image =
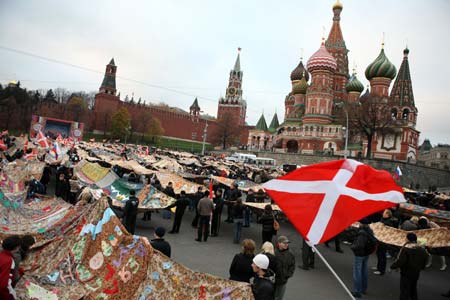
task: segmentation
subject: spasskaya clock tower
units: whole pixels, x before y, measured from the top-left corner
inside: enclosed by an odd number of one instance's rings
[[[238,53],[236,61],[233,70],[230,71],[228,87],[227,86],[225,98],[224,96],[219,99],[217,119],[223,119],[226,115],[230,114],[239,126],[245,126],[246,110],[246,101],[242,97],[242,81],[243,73],[240,67],[240,54],[241,48],[238,48]]]

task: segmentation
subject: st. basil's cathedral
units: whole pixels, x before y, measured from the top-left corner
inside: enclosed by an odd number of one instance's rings
[[[268,127],[263,114],[254,128],[249,131],[248,142],[249,150],[270,150],[282,152],[310,154],[317,153],[325,153],[344,154],[346,128],[338,118],[339,104],[356,103],[370,96],[386,99],[389,106],[392,119],[391,130],[384,133],[376,133],[371,144],[372,156],[376,158],[400,160],[413,162],[417,159],[419,132],[415,129],[418,111],[415,106],[408,60],[409,48],[403,50],[404,55],[398,74],[396,68],[386,56],[383,45],[379,55],[366,69],[365,75],[371,84],[363,94],[364,87],[355,74],[349,75],[348,53],[339,22],[343,6],[338,0],[333,6],[333,23],[327,39],[323,39],[319,49],[309,58],[305,68],[302,59],[290,75],[292,89],[285,99],[284,121],[280,126],[276,112]],[[359,134],[353,135],[349,129],[348,150],[351,155],[364,155],[367,151],[367,140]],[[393,87],[389,94],[390,83],[395,79]]]

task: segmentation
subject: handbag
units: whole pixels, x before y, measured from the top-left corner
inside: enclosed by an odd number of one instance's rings
[[[280,225],[278,221],[274,218],[273,227],[274,231],[278,231],[280,229]]]

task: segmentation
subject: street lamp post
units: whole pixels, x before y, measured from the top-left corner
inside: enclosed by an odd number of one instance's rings
[[[127,139],[128,135],[131,130],[131,126],[129,126],[124,130],[126,130],[125,137],[125,146],[127,143]]]
[[[203,138],[202,151],[203,152],[201,153],[203,157],[205,150],[205,146],[207,135],[208,122],[207,121],[208,121],[206,118],[205,128],[204,126]]]
[[[335,106],[340,107],[342,107],[345,113],[346,119],[346,127],[343,128],[345,136],[344,156],[344,159],[347,159],[348,140],[349,124],[348,112],[343,102],[338,102],[340,103],[336,103]]]

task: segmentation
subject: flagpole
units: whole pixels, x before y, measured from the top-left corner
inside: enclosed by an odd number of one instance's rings
[[[314,245],[310,245],[314,252],[318,254],[318,255],[325,264],[329,269],[334,276],[348,294],[350,297],[350,299],[355,300],[354,296],[352,294],[345,284],[337,274],[331,266],[322,255]]]

